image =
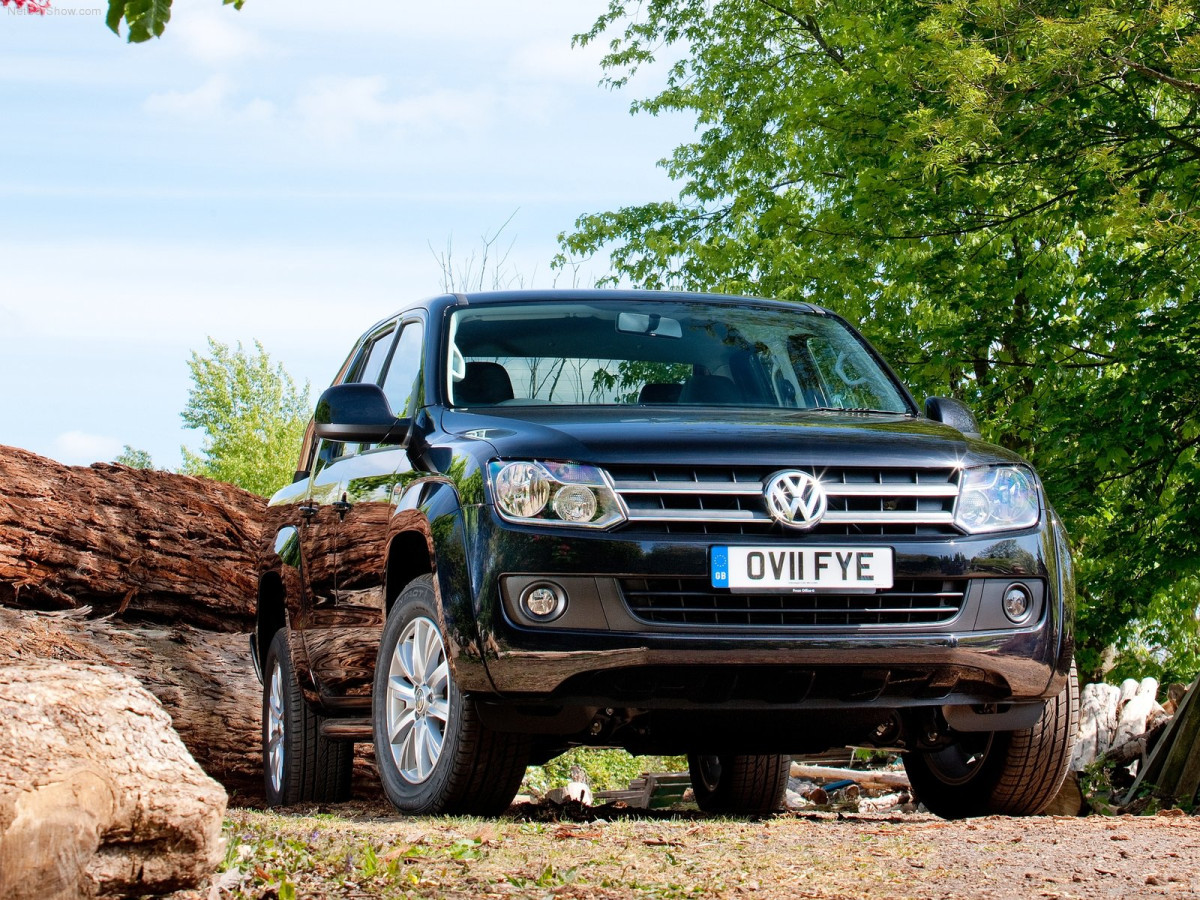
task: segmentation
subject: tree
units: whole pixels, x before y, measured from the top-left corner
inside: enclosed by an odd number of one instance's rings
[[[140,43],[162,36],[171,14],[172,0],[109,0],[106,22],[109,28],[119,36],[119,27],[122,21],[127,24],[127,41]],[[244,6],[244,0],[222,0],[223,5],[230,5],[239,10]]]
[[[154,465],[151,456],[147,451],[133,448],[130,444],[125,444],[122,451],[112,462],[137,469],[153,469]]]
[[[261,343],[255,342],[256,353],[250,354],[239,343],[235,351],[209,337],[209,356],[203,357],[193,351],[188,364],[192,381],[187,405],[181,416],[186,426],[203,430],[205,437],[200,455],[183,448],[183,472],[232,483],[265,497],[290,481],[311,409],[308,382],[301,390],[280,364],[273,365]]]
[[[1200,307],[1195,303],[1200,171],[1200,18],[1196,2],[1082,0],[1074,5],[1008,0],[938,2],[777,0],[654,0],[637,4],[614,0],[580,43],[611,38],[604,66],[618,88],[665,48],[681,48],[664,91],[632,104],[635,112],[681,111],[696,116],[698,136],[662,163],[681,188],[676,199],[583,216],[561,243],[573,255],[609,251],[615,277],[643,285],[727,290],[817,301],[858,320],[920,390],[965,398],[981,411],[989,437],[1033,458],[1079,550],[1081,666],[1095,672],[1105,647],[1139,642],[1166,599],[1192,598],[1200,563]],[[1169,619],[1167,641],[1195,641],[1195,616]]]

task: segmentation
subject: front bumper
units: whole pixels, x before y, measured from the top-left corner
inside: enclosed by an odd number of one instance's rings
[[[627,601],[628,585],[669,578],[697,584],[708,578],[710,547],[721,544],[763,542],[763,537],[590,533],[508,525],[480,507],[472,578],[481,651],[494,692],[511,702],[661,708],[794,708],[893,707],[996,703],[1052,697],[1061,689],[1071,659],[1071,596],[1052,529],[1040,528],[1016,534],[950,537],[847,537],[835,542],[847,546],[887,545],[894,549],[896,579],[941,579],[962,587],[962,601],[957,611],[932,622],[865,621],[862,615],[840,621],[750,618],[741,624],[726,617],[708,622],[650,621]],[[542,579],[562,585],[569,598],[567,613],[550,624],[540,624],[522,612],[519,599],[526,586]],[[999,610],[998,598],[1013,581],[1030,586],[1036,595],[1036,613],[1021,627],[1012,626]],[[779,544],[827,543],[831,540],[787,536]]]

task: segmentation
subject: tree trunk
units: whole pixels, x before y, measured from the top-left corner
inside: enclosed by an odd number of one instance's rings
[[[220,786],[201,771],[172,730],[170,720],[156,700],[127,675],[103,666],[43,661],[37,665],[0,666],[0,708],[5,722],[0,732],[0,895],[8,900],[60,900],[101,895],[138,896],[194,886],[218,864],[224,851],[220,832],[227,798]]]
[[[252,627],[256,592],[255,565],[266,506],[263,499],[231,485],[200,478],[98,463],[90,467],[69,467],[16,448],[0,446],[0,597],[0,605],[45,609],[70,609],[89,606],[99,613],[171,623],[186,623],[218,631],[249,631]]]

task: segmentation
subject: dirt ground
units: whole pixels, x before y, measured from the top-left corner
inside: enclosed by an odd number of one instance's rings
[[[947,822],[928,815],[786,814],[762,820],[716,819],[696,812],[654,813],[605,807],[591,811],[522,806],[495,820],[399,817],[387,804],[358,802],[279,814],[237,808],[228,814],[226,864],[209,886],[172,895],[172,900],[417,897],[533,897],[644,898],[733,897],[899,900],[903,898],[1085,898],[1200,897],[1200,818],[1185,816],[987,819]]]

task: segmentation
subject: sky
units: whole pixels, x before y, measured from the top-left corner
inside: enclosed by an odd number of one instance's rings
[[[0,441],[75,465],[114,459],[125,444],[149,452],[158,468],[178,468],[182,443],[198,451],[202,437],[182,427],[191,351],[206,352],[208,338],[249,347],[256,339],[299,383],[311,382],[314,403],[362,330],[413,301],[442,291],[445,256],[462,270],[500,228],[494,247],[507,252],[507,272],[528,287],[588,285],[605,273],[605,260],[589,260],[573,273],[551,270],[557,239],[580,215],[675,195],[658,161],[694,134],[683,116],[630,116],[628,105],[660,84],[662,71],[641,74],[622,92],[602,88],[599,48],[571,48],[571,35],[587,29],[608,0],[446,0],[426,5],[397,0],[248,0],[240,12],[215,0],[176,0],[164,37],[141,45],[126,44],[104,26],[105,0],[53,0],[45,17],[0,8],[0,291]]]

